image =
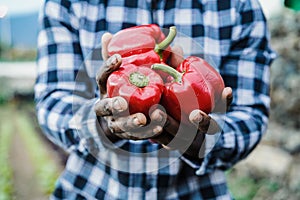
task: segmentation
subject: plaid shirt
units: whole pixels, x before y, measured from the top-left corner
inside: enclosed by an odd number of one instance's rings
[[[38,119],[44,132],[50,140],[71,153],[65,169],[58,181],[51,199],[204,199],[232,199],[227,187],[224,171],[248,155],[259,142],[267,126],[269,107],[269,67],[275,55],[269,46],[268,30],[264,16],[257,0],[224,0],[214,1],[204,0],[200,1],[178,0],[162,1],[139,0],[135,1],[119,0],[110,1],[102,0],[47,0],[40,16],[41,27],[38,38],[38,75],[35,87],[35,96]],[[213,136],[207,136],[205,145],[205,155],[203,159],[194,160],[175,151],[164,150],[160,145],[144,141],[121,140],[115,143],[108,141],[101,133],[93,108],[100,94],[95,81],[95,75],[101,63],[101,37],[106,31],[114,33],[126,27],[154,23],[165,28],[175,25],[180,34],[174,42],[183,46],[186,55],[198,55],[211,62],[223,77],[226,86],[232,87],[234,99],[229,112],[224,115],[211,114],[222,128],[222,132]]]

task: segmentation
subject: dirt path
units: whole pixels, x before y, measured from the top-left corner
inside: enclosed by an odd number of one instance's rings
[[[42,192],[40,186],[39,188],[34,166],[31,159],[27,151],[24,143],[18,133],[14,133],[14,135],[10,151],[10,163],[12,167],[13,172],[14,194],[14,199],[19,200],[44,200],[48,199]]]
[[[45,171],[52,176],[42,176],[44,180],[39,180],[41,171],[45,165],[41,165],[41,161],[45,164],[55,164],[53,166],[58,173],[63,170],[63,162],[58,150],[56,149],[40,135],[40,129],[38,129],[32,113],[31,109],[14,105],[7,110],[8,116],[10,119],[14,119],[14,122],[8,120],[12,127],[11,134],[13,135],[9,151],[9,163],[12,169],[13,175],[13,180],[14,194],[13,199],[18,200],[43,200],[50,199],[46,193],[46,189],[49,193],[49,188],[44,188],[50,185],[41,185],[41,183],[45,183],[45,178],[51,178],[49,180],[55,180],[52,173],[54,171]],[[29,145],[35,145],[39,148],[43,148],[44,152],[43,154],[36,154],[32,151],[37,149],[36,148],[32,149]],[[48,162],[32,156],[39,156],[41,155],[45,156],[52,161]],[[19,118],[22,116],[26,116],[33,121],[23,121]],[[35,137],[34,141],[25,139],[24,137]],[[23,125],[30,125],[30,129]],[[19,115],[15,114],[19,112]]]

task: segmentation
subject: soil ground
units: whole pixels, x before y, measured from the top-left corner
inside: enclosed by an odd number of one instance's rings
[[[39,184],[42,182],[38,179],[37,167],[35,158],[33,158],[27,145],[26,141],[24,141],[22,133],[22,128],[16,123],[12,122],[13,127],[12,132],[12,139],[11,144],[9,150],[9,159],[8,161],[12,171],[13,177],[13,200],[45,200],[50,198],[48,196],[45,192],[45,188]],[[59,173],[62,171],[65,159],[65,155],[60,152],[59,149],[43,137],[35,119],[35,115],[32,106],[26,106],[24,107],[15,102],[16,105],[12,106],[10,110],[13,114],[12,113],[10,117],[15,120],[18,112],[23,112],[32,120],[32,124],[31,124],[34,128],[36,137],[38,137],[38,141],[42,144],[43,148],[47,149],[47,154],[55,165]]]
[[[14,133],[14,134],[10,151],[10,164],[12,167],[13,172],[14,194],[14,199],[19,200],[44,200],[48,199],[45,194],[43,194],[39,185],[38,186],[38,182],[35,171],[36,170],[30,157],[28,153],[25,149],[26,149],[25,145],[18,133]]]

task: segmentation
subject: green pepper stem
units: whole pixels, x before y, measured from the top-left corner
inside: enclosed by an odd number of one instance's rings
[[[149,78],[143,74],[138,72],[133,72],[135,73],[131,73],[129,77],[129,79],[130,83],[140,88],[146,87],[149,83]]]
[[[164,50],[171,44],[175,37],[177,33],[176,28],[175,26],[172,26],[169,28],[169,32],[166,38],[161,42],[155,46],[154,51],[159,54],[160,53]]]
[[[180,83],[182,83],[182,77],[183,73],[178,72],[177,70],[167,65],[163,64],[154,64],[150,67],[155,70],[160,70],[167,73],[173,77],[175,82]]]

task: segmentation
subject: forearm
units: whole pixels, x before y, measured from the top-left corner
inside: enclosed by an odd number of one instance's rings
[[[45,99],[40,96],[36,96],[36,106],[38,119],[39,123],[45,134],[51,141],[65,149],[68,150],[75,148],[81,143],[90,149],[99,149],[104,148],[103,144],[111,145],[120,139],[110,133],[104,120],[100,120],[96,115],[94,111],[94,105],[98,98],[88,99],[70,94],[69,92],[55,91],[48,91],[49,95]]]
[[[216,169],[228,169],[241,160],[248,156],[260,141],[266,129],[268,121],[268,116],[263,113],[260,109],[245,107],[241,108],[234,108],[226,114],[211,114],[210,116],[216,121],[220,128],[220,132],[213,135],[206,134],[205,138],[200,135],[197,140],[202,142],[200,143],[194,141],[189,149],[183,154],[182,159],[196,169],[199,175],[210,172]]]
[[[80,115],[80,110],[92,110],[93,103],[96,99],[87,99],[79,96],[73,95],[73,91],[69,88],[65,86],[61,82],[59,87],[55,84],[47,84],[47,85],[37,82],[35,89],[35,96],[37,115],[39,123],[44,132],[49,139],[53,142],[66,149],[73,147],[78,145],[82,136],[83,128],[83,124],[88,122],[92,123],[92,119],[84,118]],[[87,116],[91,116],[91,114],[86,112]],[[43,86],[45,86],[43,90]]]
[[[60,146],[66,149],[74,148],[89,138],[93,138],[98,141],[103,132],[99,125],[94,109],[94,105],[97,99],[99,99],[96,82],[90,66],[88,58],[84,58],[83,51],[89,50],[81,46],[80,37],[77,27],[80,21],[80,16],[74,13],[72,9],[68,9],[64,3],[60,4],[57,1],[45,1],[45,6],[40,18],[40,30],[38,36],[38,45],[37,80],[35,86],[35,97],[37,113],[39,122],[44,132],[49,139]],[[93,61],[93,66],[101,66],[100,60],[97,65]]]
[[[214,138],[216,141],[215,145],[207,148],[206,156],[216,159],[214,167],[218,167],[226,169],[248,156],[260,141],[262,137],[266,130],[268,121],[268,116],[264,114],[260,109],[254,108],[245,107],[239,108],[237,107],[223,116],[217,116],[211,115],[217,121],[221,128],[221,131],[217,138]],[[208,141],[211,138],[207,138]]]

